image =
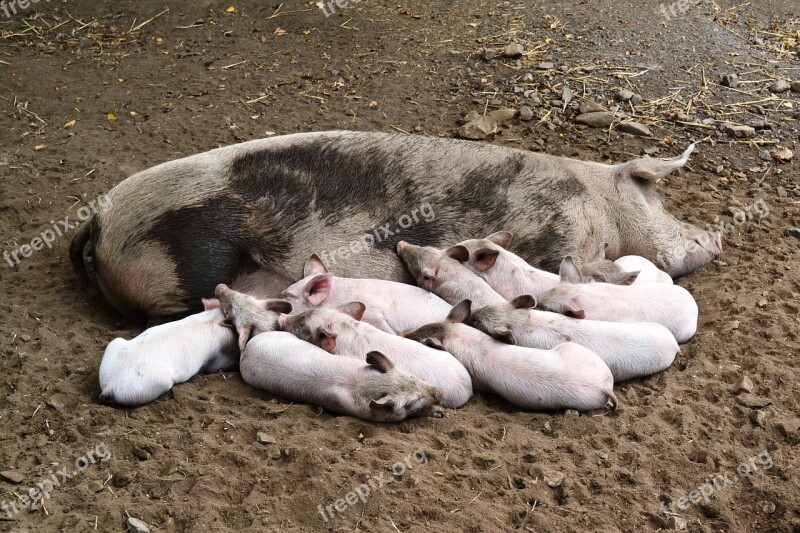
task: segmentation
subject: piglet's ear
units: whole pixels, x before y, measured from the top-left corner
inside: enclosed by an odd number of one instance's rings
[[[421,343],[426,346],[442,351],[446,351],[444,346],[440,339],[435,338],[430,337],[422,339]]]
[[[626,286],[634,283],[641,271],[636,271],[634,272],[626,272],[608,275],[607,278],[607,282],[613,284]]]
[[[565,308],[565,312],[566,316],[577,319],[585,319],[586,317],[584,309],[575,301],[571,301],[566,304]]]
[[[366,362],[371,366],[382,373],[386,373],[394,367],[394,365],[389,358],[386,357],[383,353],[376,351],[372,351],[367,354],[366,358]]]
[[[220,307],[220,303],[218,299],[214,298],[212,299],[202,298],[202,302],[204,307],[204,310],[207,311],[219,308]]]
[[[487,241],[488,240],[501,247],[507,249],[509,245],[513,235],[510,231],[499,231],[487,237]]]
[[[486,248],[476,250],[472,256],[472,263],[479,272],[485,272],[494,266],[499,255],[499,251]]]
[[[351,302],[335,308],[340,312],[350,316],[356,320],[361,320],[363,316],[366,309],[365,303],[357,302]]]
[[[370,403],[370,410],[377,413],[390,413],[396,407],[396,402],[391,395],[387,395],[377,400],[372,400]]]
[[[316,307],[322,304],[330,295],[332,280],[332,276],[328,274],[321,274],[312,278],[306,285],[304,289],[304,295],[309,304]]]
[[[575,264],[571,256],[567,256],[562,261],[561,266],[559,271],[560,281],[570,283],[583,283],[583,279],[578,268]]]
[[[275,300],[269,299],[265,301],[265,308],[268,310],[284,314],[290,314],[292,311],[292,305],[288,301],[282,300]]]
[[[328,273],[328,270],[325,264],[317,254],[313,254],[306,262],[304,266],[303,277]]]
[[[467,299],[460,302],[453,307],[449,313],[446,319],[448,322],[459,323],[466,323],[470,319],[471,313],[471,301]]]
[[[245,326],[239,326],[237,329],[239,345],[239,350],[244,352],[246,345],[249,340],[252,333],[252,325],[247,325]]]
[[[510,305],[515,309],[534,308],[537,306],[537,302],[535,296],[524,294],[526,295],[521,295],[515,298],[510,301]]]
[[[516,345],[516,341],[514,336],[512,332],[508,328],[504,327],[500,327],[495,329],[494,333],[496,339],[507,344]]]
[[[465,246],[461,245],[455,245],[445,250],[445,254],[452,258],[457,260],[461,262],[467,262],[469,259],[469,251]]]

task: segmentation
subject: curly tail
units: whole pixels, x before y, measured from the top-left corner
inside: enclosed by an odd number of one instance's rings
[[[608,396],[608,401],[605,407],[615,411],[618,406],[618,401],[616,396],[612,390],[607,396]]]

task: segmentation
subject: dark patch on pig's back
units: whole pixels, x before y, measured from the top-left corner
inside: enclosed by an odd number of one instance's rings
[[[192,311],[202,309],[200,298],[212,296],[217,283],[230,283],[240,274],[253,270],[257,267],[250,259],[243,236],[245,213],[240,202],[228,197],[219,196],[207,199],[202,204],[184,207],[166,212],[157,219],[146,237],[164,245],[170,258],[175,262],[176,273],[181,287],[186,294],[186,299],[183,303]],[[276,234],[276,248],[281,249],[280,238]],[[288,243],[284,243],[285,253],[288,254]]]
[[[402,152],[390,153],[384,148],[368,141],[362,146],[345,149],[334,145],[334,141],[320,141],[315,143],[263,149],[242,155],[234,160],[231,167],[231,186],[235,193],[250,201],[268,198],[294,223],[299,223],[311,213],[310,205],[329,226],[362,212],[371,213],[377,220],[385,217],[393,206],[388,204],[401,192],[410,206],[424,201],[419,196],[415,182],[407,171]]]

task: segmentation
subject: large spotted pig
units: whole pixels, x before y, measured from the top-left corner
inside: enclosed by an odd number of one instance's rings
[[[305,260],[316,251],[338,276],[412,281],[394,252],[397,242],[404,238],[423,245],[439,247],[505,229],[515,234],[512,250],[529,263],[553,271],[566,254],[581,259],[608,241],[607,256],[639,255],[660,263],[671,276],[682,276],[706,264],[722,253],[719,236],[680,222],[664,210],[654,182],[685,165],[691,150],[672,160],[640,159],[615,165],[581,161],[473,142],[411,135],[334,131],[287,135],[225,147],[156,166],[126,179],[109,192],[111,207],[96,214],[78,230],[69,252],[80,277],[98,287],[114,307],[131,317],[164,318],[200,310],[200,297],[210,297],[219,282],[261,296],[275,296],[300,277]],[[92,266],[85,265],[87,243],[91,243]]]

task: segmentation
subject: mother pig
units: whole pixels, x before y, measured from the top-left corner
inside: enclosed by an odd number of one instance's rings
[[[338,276],[412,281],[394,252],[398,240],[407,239],[421,245],[441,247],[503,229],[514,233],[513,251],[534,265],[554,271],[564,256],[590,257],[602,242],[608,242],[607,257],[638,255],[658,262],[673,277],[684,275],[714,260],[721,252],[720,236],[680,222],[664,210],[654,182],[684,165],[693,147],[672,160],[640,159],[615,165],[586,162],[473,142],[410,135],[333,131],[287,135],[229,146],[152,167],[128,178],[109,191],[112,207],[95,215],[78,230],[69,251],[78,275],[100,289],[113,306],[132,318],[165,319],[201,310],[201,297],[210,297],[219,282],[262,297],[274,296],[301,276],[303,265],[311,253],[319,253]]]

